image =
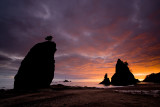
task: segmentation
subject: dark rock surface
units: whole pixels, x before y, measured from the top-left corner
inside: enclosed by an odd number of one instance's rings
[[[110,81],[108,77],[107,76],[107,72],[104,77],[104,80],[98,84],[110,85]]]
[[[146,78],[142,81],[146,82],[149,82],[160,83],[160,73],[153,73],[151,74],[146,76]]]
[[[135,79],[134,75],[131,73],[128,67],[128,63],[126,62],[124,62],[119,59],[118,60],[116,66],[116,73],[112,76],[111,80],[111,84],[116,85],[120,85],[118,86],[123,85],[121,86],[135,84],[137,83],[137,79]]]
[[[32,47],[26,56],[21,63],[21,65],[18,71],[18,72],[15,77],[14,85],[14,89],[31,89],[44,88],[49,87],[51,82],[54,77],[55,64],[54,55],[55,51],[56,53],[56,44],[53,42],[49,40],[48,41],[36,44],[36,45]]]

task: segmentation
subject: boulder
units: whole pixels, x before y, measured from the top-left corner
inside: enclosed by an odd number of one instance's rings
[[[151,74],[146,76],[146,78],[142,81],[146,82],[149,82],[160,83],[160,73],[153,73]]]
[[[116,66],[116,73],[112,76],[111,80],[111,84],[114,85],[123,86],[127,85],[136,84],[137,83],[137,79],[135,79],[134,75],[131,73],[128,67],[128,63],[126,62],[124,62],[119,59],[118,60]]]
[[[104,80],[98,84],[110,85],[110,81],[108,77],[107,76],[107,72],[104,77]]]
[[[54,77],[55,64],[54,55],[56,51],[56,44],[50,40],[48,40],[48,41],[36,44],[36,45],[32,47],[28,53],[22,61],[19,69],[17,74],[16,75],[14,79],[15,79],[14,84],[14,89],[31,89],[44,88],[49,87],[51,82]]]

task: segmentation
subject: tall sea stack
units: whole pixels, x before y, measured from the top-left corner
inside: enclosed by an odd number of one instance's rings
[[[128,67],[128,63],[126,62],[124,62],[119,59],[118,60],[116,66],[116,73],[112,76],[111,80],[111,84],[116,85],[120,85],[118,86],[123,85],[121,86],[134,84],[139,81],[137,79],[136,80],[134,76],[130,71]]]
[[[51,82],[54,77],[55,64],[54,55],[57,49],[56,48],[56,43],[51,41],[52,37],[50,36],[49,36],[45,38],[47,41],[40,43],[39,43],[32,47],[21,63],[21,65],[18,71],[18,72],[15,77],[14,85],[14,89],[33,89],[44,88],[49,87]]]

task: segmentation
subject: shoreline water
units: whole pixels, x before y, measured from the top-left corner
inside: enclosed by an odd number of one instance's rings
[[[53,85],[61,84],[67,86],[72,86],[85,87],[89,87],[104,88],[115,88],[124,87],[128,87],[126,86],[118,86],[110,85],[106,86],[102,84],[99,84],[99,82],[73,82],[75,81],[69,82],[58,81],[54,81],[50,84]],[[0,89],[8,90],[9,89],[13,89],[13,82],[7,84],[3,84],[3,86],[0,86]],[[140,82],[137,84],[149,84],[147,85],[152,84],[156,84],[158,83],[144,82]],[[130,86],[135,86],[133,85],[127,85]]]
[[[120,87],[124,87],[126,86],[121,86],[107,85],[108,86],[101,84],[98,83],[100,82],[67,82],[59,81],[57,82],[52,82],[51,85],[55,85],[60,84],[67,86],[71,86],[84,87],[90,87],[103,88],[109,88]],[[129,86],[134,86],[132,85],[131,85]]]
[[[104,88],[108,88],[115,87],[115,86],[110,85],[108,86],[104,86],[103,84],[99,84],[99,82],[73,82],[75,81],[69,82],[58,81],[54,81],[50,84],[52,85],[61,84],[67,86],[72,86],[87,87],[91,87]],[[9,82],[5,84],[4,82],[0,87],[0,89],[13,89],[14,82],[13,84],[13,82]],[[122,86],[117,86],[117,87],[121,87]]]

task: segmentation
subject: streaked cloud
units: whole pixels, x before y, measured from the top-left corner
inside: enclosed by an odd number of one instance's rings
[[[44,41],[44,37],[48,35],[54,35],[54,40],[57,44],[57,51],[55,56],[56,64],[55,78],[64,78],[64,75],[68,75],[69,78],[94,79],[99,78],[103,78],[104,74],[108,73],[110,78],[115,71],[115,65],[118,58],[120,58],[125,61],[128,61],[130,68],[137,78],[141,79],[145,77],[145,75],[154,72],[159,72],[160,68],[159,66],[160,62],[160,30],[159,32],[160,24],[159,17],[160,19],[160,1],[158,0],[150,1],[152,0],[97,0],[72,0],[68,1],[64,0],[46,0],[48,1],[40,0],[18,0],[14,1],[8,0],[1,0],[0,3],[0,48],[0,72],[5,69],[14,70],[18,69],[20,62],[34,44]]]

